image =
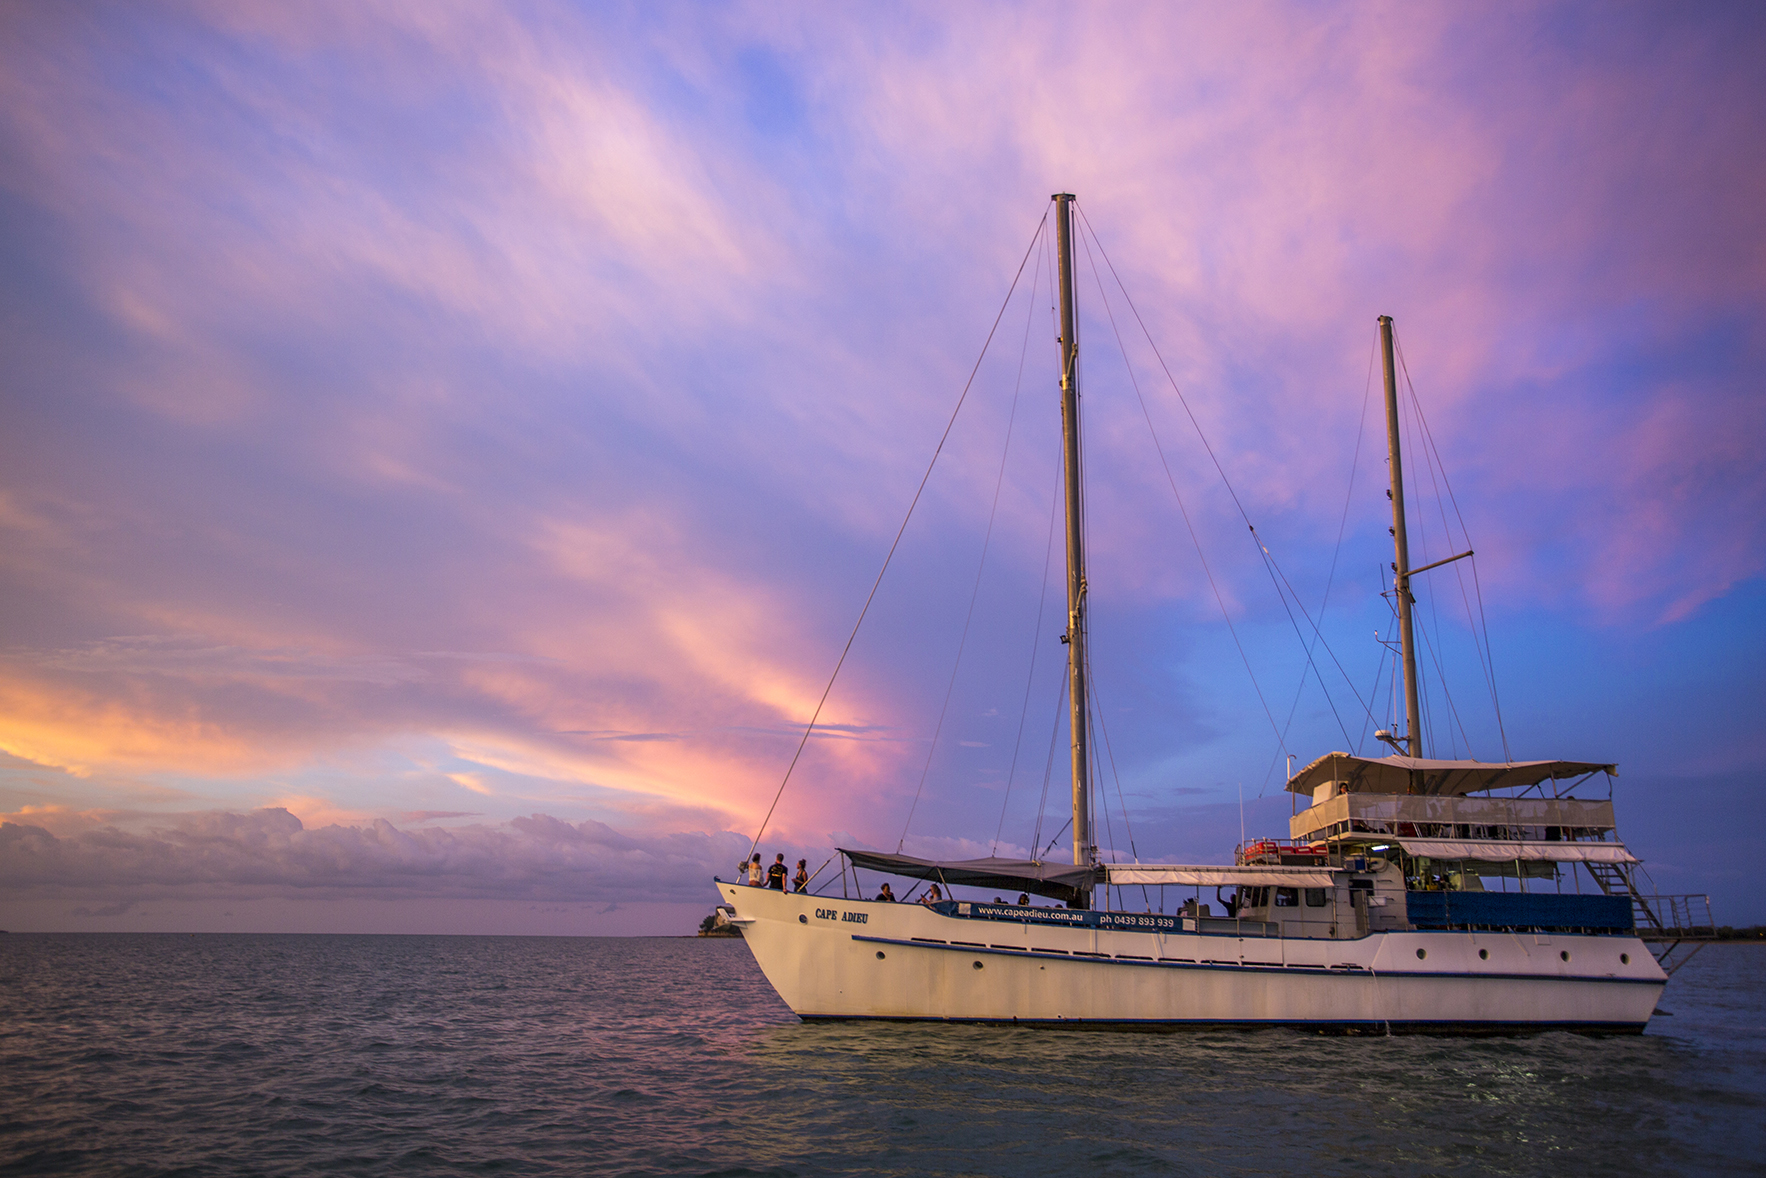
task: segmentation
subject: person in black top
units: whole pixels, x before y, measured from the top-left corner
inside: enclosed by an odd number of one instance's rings
[[[776,856],[775,862],[767,870],[767,888],[784,892],[786,889],[786,882],[789,870],[785,863],[785,856],[781,853]]]
[[[809,875],[807,871],[807,863],[806,859],[799,859],[797,866],[797,870],[792,880],[795,893],[807,893],[807,887],[809,880]]]
[[[883,882],[880,892],[876,899],[880,902],[895,902],[896,899],[893,894],[889,883]]]

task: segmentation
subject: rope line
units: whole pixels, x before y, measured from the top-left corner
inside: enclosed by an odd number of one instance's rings
[[[1045,562],[1036,623],[1033,633],[1030,664],[1026,679],[1026,688],[1021,708],[1020,722],[1013,746],[1013,754],[995,838],[990,848],[990,855],[995,854],[1002,835],[1017,764],[1020,756],[1023,736],[1027,721],[1028,708],[1034,684],[1034,677],[1042,633],[1041,628],[1046,606],[1046,593],[1052,561],[1054,525],[1059,502],[1059,480],[1055,479],[1051,498],[1048,531],[1045,541]]]
[[[1057,705],[1051,728],[1051,736],[1045,769],[1044,779],[1031,842],[1031,849],[1033,857],[1039,842],[1055,757],[1068,690],[1068,676],[1062,675],[1060,679],[1057,695]]]
[[[1275,562],[1273,557],[1256,533],[1255,527],[1250,520],[1248,514],[1231,483],[1219,459],[1182,391],[1144,321],[1138,309],[1109,256],[1081,208],[1081,216],[1087,230],[1097,245],[1099,251],[1123,295],[1126,302],[1142,331],[1143,335],[1165,374],[1170,385],[1189,419],[1228,493],[1252,535],[1261,559],[1265,561],[1266,571],[1271,572],[1272,582],[1277,581],[1276,574],[1280,572],[1279,564]],[[1307,617],[1308,623],[1318,635],[1318,643],[1323,645],[1342,674],[1351,691],[1357,697],[1357,701],[1366,710],[1366,704],[1362,701],[1352,681],[1343,670],[1328,642],[1323,637],[1305,609],[1301,607],[1302,614]],[[1157,436],[1144,400],[1133,374],[1132,364],[1125,364],[1129,371],[1131,382],[1135,388],[1148,422],[1150,431],[1154,433],[1156,446],[1160,451],[1160,455],[1175,494],[1176,487],[1163,451],[1163,447],[1157,443]],[[1253,683],[1273,730],[1284,753],[1287,751],[1282,730],[1274,721],[1273,713],[1269,708],[1260,688],[1256,686],[1254,673],[1252,675]],[[1314,663],[1313,671],[1326,695],[1327,701],[1331,703],[1333,714],[1336,706],[1330,699],[1330,693],[1324,686],[1323,680]],[[1304,635],[1298,635],[1298,628],[1296,624],[1297,636],[1300,637],[1303,650],[1307,650],[1308,663],[1312,662],[1310,651],[1306,646]],[[1200,544],[1191,525],[1192,539],[1197,545],[1200,556]],[[1339,727],[1343,729],[1346,742],[1348,740],[1347,731],[1338,716]],[[1282,593],[1280,583],[1276,584],[1278,596]],[[1236,629],[1233,633],[1235,644],[1238,644]],[[1187,526],[1189,522],[1187,509],[1184,513]],[[1280,581],[1286,582],[1285,574],[1281,574]],[[1245,659],[1248,672],[1250,672],[1249,660]],[[1228,622],[1229,630],[1233,630],[1229,617]],[[1109,312],[1107,297],[1105,300],[1107,313]],[[1242,644],[1240,648],[1241,657],[1244,658]],[[1110,319],[1114,328],[1113,312]],[[1298,606],[1298,597],[1296,593],[1295,602]],[[1290,611],[1290,622],[1294,621]],[[1120,334],[1118,330],[1118,338],[1120,343]],[[1291,583],[1288,590],[1292,592]],[[1286,599],[1283,603],[1287,609]],[[1210,580],[1212,585],[1212,577],[1210,573]]]
[[[1282,730],[1275,723],[1275,718],[1267,699],[1263,699],[1263,687],[1257,683],[1257,673],[1250,666],[1250,655],[1245,654],[1245,643],[1238,638],[1238,627],[1233,626],[1233,617],[1226,607],[1226,597],[1220,593],[1220,586],[1208,564],[1208,557],[1203,551],[1203,543],[1196,531],[1196,525],[1190,521],[1190,510],[1183,502],[1183,494],[1178,489],[1178,480],[1171,470],[1171,462],[1166,456],[1166,447],[1158,439],[1158,429],[1153,424],[1153,414],[1146,406],[1146,397],[1141,396],[1141,381],[1137,380],[1133,364],[1127,364],[1127,348],[1123,348],[1124,367],[1128,368],[1128,383],[1134,387],[1134,396],[1141,406],[1141,413],[1146,421],[1146,429],[1153,439],[1153,449],[1158,455],[1158,462],[1166,471],[1166,482],[1171,485],[1171,496],[1178,501],[1178,512],[1183,518],[1183,525],[1190,534],[1190,544],[1196,545],[1196,557],[1203,566],[1203,573],[1208,579],[1208,585],[1220,610],[1220,620],[1226,623],[1226,631],[1233,636],[1233,644],[1238,650],[1238,659],[1245,664],[1245,673],[1250,679],[1250,687],[1257,695],[1257,703],[1263,706],[1263,714],[1270,719],[1270,729],[1275,735],[1275,740],[1286,749],[1287,745],[1282,742]],[[1123,299],[1128,297],[1128,290],[1121,283],[1121,279],[1102,242],[1098,242],[1098,254],[1104,255],[1104,261],[1123,294]],[[1109,305],[1109,298],[1104,298],[1104,310],[1116,335],[1116,343],[1121,344],[1121,330],[1116,325],[1116,316]],[[1141,332],[1146,335],[1161,368],[1167,365],[1165,357],[1158,357],[1158,347],[1146,330],[1146,323],[1141,323]],[[1094,238],[1098,234],[1091,230],[1091,222],[1080,208],[1079,217]],[[1132,298],[1128,298],[1128,309],[1132,310],[1137,321],[1141,320],[1141,315],[1134,305]],[[1166,367],[1166,376],[1174,390],[1178,389],[1178,382],[1171,375],[1171,369]],[[1183,404],[1183,410],[1189,413],[1189,403],[1183,400],[1183,392],[1178,390],[1178,401]],[[1217,460],[1214,470],[1220,470],[1220,480],[1226,483],[1226,474]],[[1233,484],[1227,483],[1227,495],[1233,495]],[[1099,274],[1094,264],[1090,271],[1094,278]],[[1104,284],[1100,278],[1098,289],[1101,298]],[[1190,412],[1190,422],[1196,422],[1196,415]],[[1208,445],[1208,438],[1203,435],[1203,446]],[[1196,426],[1196,433],[1201,435],[1201,426]],[[1233,502],[1238,504],[1238,496],[1234,495]],[[1207,452],[1213,457],[1213,449]]]
[[[906,513],[822,694],[751,845],[749,855],[753,854],[799,761],[874,599],[963,406],[1023,272],[1047,223],[1047,208],[1035,232],[987,336],[928,465],[911,500]]]
[[[1339,528],[1320,608],[1321,619],[1326,608],[1334,583],[1334,575],[1339,559],[1348,516],[1352,503],[1360,452],[1364,438],[1368,404],[1371,399],[1371,376],[1377,352],[1377,340],[1370,342],[1369,358],[1364,389],[1364,399],[1358,422],[1358,430]],[[1303,670],[1283,731],[1284,740],[1291,727],[1305,689],[1305,674]],[[1283,749],[1277,748],[1258,795],[1261,799],[1283,755]],[[1371,691],[1370,702],[1363,706],[1371,720]]]
[[[1478,624],[1473,630],[1474,644],[1480,656],[1480,665],[1485,674],[1506,762],[1513,759],[1500,706],[1493,654],[1477,570],[1476,555],[1471,560],[1474,592],[1477,600]],[[1405,360],[1401,343],[1394,329],[1394,341],[1400,364],[1423,435],[1439,463],[1439,452],[1429,427]],[[1472,548],[1469,533],[1446,471],[1445,464],[1441,463],[1441,482],[1447,492],[1447,501],[1452,507],[1468,549]],[[1463,576],[1459,577],[1462,599],[1465,593]],[[1471,604],[1467,602],[1468,623],[1471,619]],[[1477,643],[1480,629],[1482,633],[1482,644]]]
[[[1021,391],[1024,364],[1027,353],[1030,323],[1034,313],[1035,287],[1034,281],[1027,300],[1029,307],[1017,378],[1011,403],[995,488],[974,583],[946,692],[924,766],[898,842],[898,854],[902,851],[935,755],[958,677],[984,574],[1010,450]]]

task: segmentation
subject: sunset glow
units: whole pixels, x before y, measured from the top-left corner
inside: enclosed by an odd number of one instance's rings
[[[1095,284],[1083,290],[1096,676],[1115,763],[1109,803],[1146,859],[1229,857],[1243,789],[1253,826],[1286,832],[1279,766],[1345,745],[1232,496],[1313,612],[1331,583],[1324,633],[1360,691],[1378,674],[1384,428],[1364,408],[1376,314],[1391,314],[1453,496],[1429,535],[1456,507],[1474,544],[1508,740],[1517,755],[1619,761],[1621,812],[1663,890],[1710,892],[1732,925],[1766,920],[1766,905],[1713,865],[1763,811],[1749,771],[1766,752],[1766,159],[1765,22],[1748,7],[999,6],[189,5],[19,8],[0,23],[4,470],[0,475],[0,920],[12,928],[284,927],[286,900],[333,905],[349,928],[446,928],[437,900],[471,901],[475,931],[637,931],[706,909],[765,814],[1053,191],[1074,191],[1228,478],[1229,495],[1161,364],[1117,304],[1125,358]],[[1058,429],[1046,284],[1028,269],[762,847],[822,859],[836,842],[947,851],[1030,846],[1057,706],[1059,594],[1037,630]],[[1136,398],[1137,383],[1270,710],[1294,723],[1280,746],[1225,627]],[[1493,711],[1475,662],[1454,674],[1457,753],[1501,759]],[[1459,582],[1439,581],[1443,656],[1465,647]],[[973,591],[978,602],[938,746],[930,747]],[[575,905],[565,917],[522,915],[537,900]]]

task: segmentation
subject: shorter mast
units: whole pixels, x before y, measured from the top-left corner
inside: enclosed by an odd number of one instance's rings
[[[1408,756],[1420,759],[1421,747],[1413,617],[1414,600],[1410,591],[1411,568],[1408,551],[1394,354],[1392,316],[1378,316],[1386,397],[1390,474],[1389,497],[1392,501],[1395,560],[1392,566],[1400,627],[1407,728],[1405,739]]]
[[[1073,194],[1054,194],[1058,240],[1062,371],[1061,376],[1068,577],[1068,628],[1064,640],[1068,645],[1070,712],[1073,853],[1075,865],[1092,864],[1096,859],[1089,809],[1088,703],[1085,649],[1086,626],[1085,609],[1086,588],[1082,534],[1083,512],[1081,479],[1073,251],[1071,216]],[[1090,906],[1090,889],[1081,895],[1081,906]]]

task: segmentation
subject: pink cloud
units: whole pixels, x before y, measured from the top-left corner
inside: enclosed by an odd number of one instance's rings
[[[355,825],[393,813],[620,807],[638,829],[748,829],[763,813],[1049,191],[1076,189],[1261,532],[1298,572],[1329,560],[1376,313],[1392,312],[1498,600],[1633,627],[1675,622],[1761,573],[1766,482],[1757,392],[1764,193],[1752,59],[1714,20],[1616,21],[1581,49],[1558,42],[1549,13],[1500,20],[1447,10],[924,8],[888,20],[750,8],[637,17],[347,5],[18,21],[0,76],[8,192],[44,232],[11,286],[22,458],[0,487],[6,574],[22,618],[0,659],[4,749],[125,795],[124,777],[205,784],[234,809],[289,799]],[[923,763],[959,603],[910,595],[972,575],[1028,307],[1014,307],[850,668],[778,822],[804,842],[864,811],[863,838],[890,835]],[[1100,316],[1085,323],[1095,590],[1115,616],[1210,618],[1214,609]],[[1048,516],[1049,343],[1039,306],[981,616],[1029,630]],[[1152,357],[1130,336],[1130,357],[1236,619],[1282,623],[1244,529]],[[1010,733],[976,732],[983,706],[1012,713],[1016,689],[962,704],[948,776],[997,769]],[[1382,558],[1376,421],[1351,508],[1355,576]],[[750,53],[777,63],[780,124],[751,119]],[[1018,675],[1025,643],[981,636],[967,671]],[[423,746],[392,799],[357,758]],[[1159,692],[1186,653],[1161,636],[1144,653]]]

